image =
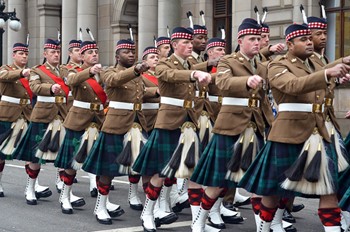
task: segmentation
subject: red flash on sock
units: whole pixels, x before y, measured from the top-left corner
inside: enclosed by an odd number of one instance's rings
[[[146,193],[147,197],[151,200],[157,200],[159,196],[161,189],[161,187],[157,187],[153,185],[149,182],[148,186],[146,190]]]
[[[341,209],[339,208],[321,208],[319,209],[318,210],[318,214],[321,221],[324,226],[339,226],[341,225],[340,220],[341,222]]]
[[[139,175],[129,175],[129,182],[135,184],[139,183],[141,176]]]
[[[31,179],[36,179],[40,171],[40,167],[38,170],[34,170],[29,167],[29,164],[26,164],[25,167],[26,172]]]
[[[204,191],[203,190],[202,188],[198,189],[188,189],[188,195],[189,199],[188,200],[190,204],[190,205],[195,206],[200,206],[201,199]]]
[[[261,202],[262,198],[258,197],[253,197],[255,198],[251,198],[252,210],[253,208],[254,214],[258,215],[260,211]]]
[[[100,194],[103,195],[108,195],[109,193],[110,188],[111,184],[105,184],[100,181],[97,182],[97,187]]]
[[[260,217],[263,221],[267,222],[271,222],[273,220],[275,213],[277,209],[278,208],[268,208],[261,203],[260,210]]]

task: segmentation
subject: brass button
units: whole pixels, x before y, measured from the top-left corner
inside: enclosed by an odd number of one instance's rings
[[[137,96],[136,98],[139,99],[141,98]]]
[[[95,100],[98,100],[97,96],[96,98],[95,96]]]
[[[139,91],[137,88],[136,92],[138,93]]]
[[[206,87],[204,85],[203,90],[206,90]]]
[[[18,81],[14,82],[17,84],[18,84]]]
[[[126,89],[129,87],[125,86],[125,90]]]
[[[192,88],[192,85],[189,85],[189,88]]]
[[[190,90],[189,94],[192,95],[192,92]]]
[[[316,95],[316,98],[319,99],[321,97],[318,95]]]

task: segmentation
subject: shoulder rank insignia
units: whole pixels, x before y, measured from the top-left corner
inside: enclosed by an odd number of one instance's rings
[[[311,57],[315,57],[314,53],[313,55],[312,53]]]
[[[233,54],[233,58],[237,58],[237,55],[235,54]]]
[[[239,57],[239,61],[242,62],[244,61],[244,58],[243,57]]]
[[[297,60],[298,59],[294,58],[290,61],[293,63],[297,62]]]
[[[180,64],[179,63],[179,62],[175,60],[173,63],[176,65]]]

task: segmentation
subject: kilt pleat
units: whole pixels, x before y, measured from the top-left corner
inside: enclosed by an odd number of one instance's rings
[[[231,158],[232,154],[232,148],[235,143],[239,137],[239,135],[235,136],[231,136],[216,134],[215,133],[206,148],[202,154],[198,163],[194,170],[194,172],[191,177],[191,181],[192,181],[205,186],[218,187],[235,187],[235,183],[231,181],[224,179],[227,171],[227,164]]]
[[[0,134],[5,132],[7,131],[11,128],[12,122],[0,121]],[[0,151],[0,160],[12,160],[12,156],[7,155]]]
[[[66,132],[62,145],[61,145],[54,164],[56,166],[55,167],[67,169],[72,169],[72,162],[75,154],[80,146],[81,138],[85,131],[74,131],[66,128]]]
[[[178,144],[179,138],[181,133],[180,129],[175,130],[171,130],[153,129],[153,130],[147,142],[143,147],[134,163],[133,168],[134,171],[140,173],[141,175],[152,176],[157,173],[161,173],[162,169],[166,166],[170,159]]]
[[[26,133],[18,146],[15,150],[13,154],[13,158],[16,159],[35,163],[42,162],[40,163],[45,163],[45,161],[40,159],[35,156],[38,145],[41,141],[49,124],[50,123],[42,123],[30,122],[27,130]]]
[[[95,174],[98,176],[107,176],[112,177],[125,175],[119,172],[120,165],[116,161],[118,154],[123,150],[123,146],[124,134],[119,135],[106,133],[104,132],[100,132],[99,136],[93,145],[82,167],[84,171]]]
[[[284,173],[289,167],[291,167],[298,157],[303,147],[303,144],[288,144],[268,141],[258,155],[243,177],[238,186],[243,188],[252,193],[265,196],[275,195],[288,197],[289,196],[295,196],[314,197],[317,195],[307,195],[287,190],[281,188],[281,184],[285,179],[286,177]],[[327,142],[324,142],[329,163],[328,164],[332,177],[333,184],[336,192],[338,189],[338,179],[337,156],[333,145]]]
[[[338,195],[340,199],[339,203],[339,207],[343,210],[346,211],[350,211],[350,177],[349,179],[350,173],[350,168],[348,168],[343,172],[342,172],[340,177],[339,180],[339,188]]]

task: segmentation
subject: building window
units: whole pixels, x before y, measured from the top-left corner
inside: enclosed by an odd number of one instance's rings
[[[221,33],[220,28],[224,28],[226,33],[225,39],[226,41],[226,52],[227,54],[231,53],[232,49],[232,35],[231,31],[232,25],[232,0],[213,0],[213,10],[214,8],[213,17],[213,36],[221,38],[222,34]]]
[[[335,0],[333,1],[327,1],[326,6],[328,26],[328,34],[327,49],[326,53],[332,61],[341,57],[346,56],[350,54],[350,31],[346,29],[350,28],[350,0]]]

